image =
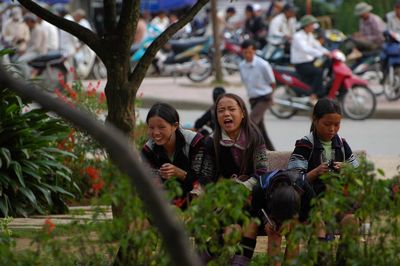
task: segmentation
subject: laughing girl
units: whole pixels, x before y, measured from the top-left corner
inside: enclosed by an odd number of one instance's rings
[[[179,122],[179,116],[175,108],[168,104],[164,103],[156,103],[149,111],[146,120],[148,127],[148,133],[149,139],[144,146],[142,150],[142,155],[145,160],[149,164],[154,176],[158,178],[162,183],[172,178],[176,178],[183,191],[182,195],[174,199],[172,203],[181,208],[186,208],[190,193],[197,183],[200,172],[208,169],[202,166],[205,147],[203,143],[204,139],[203,136],[192,131],[181,128]]]

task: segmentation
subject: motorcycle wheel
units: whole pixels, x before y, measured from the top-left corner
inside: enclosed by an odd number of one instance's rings
[[[194,61],[194,64],[187,76],[191,81],[196,82],[201,82],[207,79],[212,73],[212,62],[210,58],[206,55],[201,54],[199,58],[198,59]]]
[[[97,57],[93,66],[93,75],[95,79],[106,79],[107,77],[107,70],[103,62],[98,58]]]
[[[223,69],[226,70],[227,74],[231,75],[239,71],[239,64],[241,60],[241,59],[238,55],[232,54],[227,54],[221,57],[221,64]]]
[[[369,70],[361,74],[360,77],[368,81],[369,87],[373,93],[377,96],[379,96],[383,94],[384,92],[384,85],[382,84],[383,76],[383,72],[378,69],[374,70]]]
[[[279,104],[275,101],[273,105],[270,108],[271,113],[278,118],[283,119],[288,119],[295,115],[296,114],[298,110],[295,109],[290,107]],[[292,97],[296,97],[296,93],[293,90],[286,86],[280,85],[278,85],[274,91],[273,95],[273,99],[278,100],[278,99],[290,101]]]
[[[342,108],[345,115],[347,117],[354,120],[363,120],[368,118],[374,113],[376,106],[376,98],[374,94],[368,87],[362,86],[354,86],[343,95],[341,99]]]
[[[388,73],[385,78],[383,83],[383,87],[384,93],[388,101],[394,101],[400,98],[400,67],[390,67]]]

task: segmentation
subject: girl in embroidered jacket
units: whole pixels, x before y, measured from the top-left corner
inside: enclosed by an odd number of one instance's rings
[[[179,116],[175,108],[168,104],[164,103],[156,103],[151,108],[148,113],[146,120],[148,127],[148,133],[149,139],[144,146],[142,150],[142,156],[149,165],[153,172],[153,175],[157,177],[162,183],[171,178],[176,178],[181,187],[183,192],[182,196],[174,199],[172,203],[181,208],[186,208],[190,192],[197,183],[199,174],[202,169],[206,170],[206,167],[202,167],[205,149],[203,136],[192,131],[181,128],[179,124]]]
[[[341,109],[338,103],[332,100],[324,98],[318,101],[313,110],[312,122],[310,134],[296,141],[295,148],[289,160],[288,169],[299,169],[307,172],[307,177],[311,183],[317,195],[321,194],[325,190],[325,186],[319,176],[329,171],[339,171],[343,163],[346,162],[357,168],[358,162],[350,147],[345,139],[339,137],[338,133],[342,117]]]
[[[338,133],[342,117],[341,109],[338,103],[326,98],[319,100],[314,107],[310,134],[296,141],[295,148],[289,160],[288,169],[298,169],[307,172],[307,178],[311,184],[318,198],[326,190],[326,186],[319,177],[323,174],[329,171],[340,171],[343,163],[348,163],[356,167],[359,165],[357,160],[346,140],[339,137]],[[358,221],[351,212],[336,215],[341,227],[352,226],[357,229]],[[317,237],[322,241],[331,240],[333,234],[327,234],[323,224],[317,227]],[[339,255],[341,248],[341,244],[339,244],[337,258],[339,262],[343,258]],[[337,265],[345,265],[340,263]]]
[[[202,175],[200,182],[203,185],[209,182],[215,182],[220,178],[232,178],[244,185],[251,191],[253,187],[257,182],[258,175],[262,175],[267,172],[266,149],[263,138],[256,125],[250,119],[243,100],[235,94],[228,93],[220,96],[216,101],[214,113],[217,121],[215,129],[211,139],[207,144],[207,152],[215,163],[215,173],[213,177],[208,180],[204,180]],[[258,224],[250,224],[249,228],[244,228],[241,243],[243,250],[243,255],[238,254],[233,257],[231,261],[231,265],[246,265],[249,263],[255,248]]]

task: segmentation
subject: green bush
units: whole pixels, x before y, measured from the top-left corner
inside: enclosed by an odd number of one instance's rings
[[[66,197],[73,197],[73,194],[59,185],[64,180],[71,183],[71,171],[63,165],[63,159],[72,157],[72,154],[56,148],[56,143],[68,134],[68,126],[59,119],[50,116],[43,110],[39,109],[27,110],[27,106],[23,102],[13,91],[2,88],[0,97],[0,216],[27,216],[33,213],[65,212],[67,208],[64,201]]]
[[[299,256],[289,265],[315,265],[320,255],[324,253],[324,265],[334,265],[337,259],[336,254],[339,245],[344,246],[343,252],[347,260],[347,265],[399,265],[400,239],[399,177],[391,179],[383,179],[377,175],[373,165],[363,159],[359,168],[344,167],[342,173],[331,173],[323,177],[328,186],[324,197],[315,201],[309,224],[298,224],[289,236],[294,241],[300,241],[302,247]],[[156,229],[152,225],[140,199],[130,185],[127,178],[121,174],[110,164],[105,176],[105,186],[110,193],[105,193],[100,197],[93,199],[93,204],[101,206],[117,205],[123,201],[123,216],[105,221],[100,218],[104,210],[99,206],[91,219],[65,226],[53,225],[48,221],[41,231],[35,233],[33,246],[27,250],[14,252],[12,241],[7,245],[0,245],[0,265],[10,262],[14,265],[92,265],[109,265],[115,260],[118,249],[124,255],[129,265],[170,265],[170,259],[165,251],[165,245]],[[210,249],[216,256],[211,265],[225,265],[231,255],[238,250],[239,231],[220,242],[221,232],[229,225],[238,222],[245,224],[249,222],[249,216],[242,211],[248,194],[241,186],[228,180],[215,184],[209,185],[206,192],[202,197],[195,199],[185,211],[171,207],[185,224],[197,250]],[[362,224],[370,224],[369,230],[343,230],[336,219],[337,215],[351,210]],[[328,231],[337,233],[335,240],[322,243],[316,236],[315,231],[316,225],[326,221]],[[280,257],[272,258],[261,254],[254,257],[251,265],[265,265],[273,260],[284,260]],[[19,234],[15,231],[9,238],[16,238]],[[169,186],[173,188],[173,181]]]

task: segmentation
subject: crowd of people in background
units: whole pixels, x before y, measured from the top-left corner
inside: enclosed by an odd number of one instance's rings
[[[30,69],[27,62],[38,56],[47,54],[53,52],[59,52],[70,61],[71,66],[76,65],[75,61],[85,55],[79,54],[80,50],[86,46],[74,36],[66,32],[61,30],[18,5],[12,5],[3,9],[2,13],[1,36],[1,43],[3,48],[15,48],[15,52],[10,59],[15,62],[19,62],[25,76],[30,78]],[[40,2],[41,6],[64,18],[75,22],[91,30],[95,30],[86,16],[86,12],[80,8],[69,12],[66,6],[61,4],[56,4],[52,6]]]

